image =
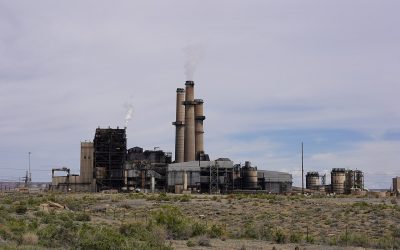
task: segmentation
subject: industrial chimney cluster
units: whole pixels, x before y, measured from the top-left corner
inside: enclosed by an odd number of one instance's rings
[[[176,104],[176,121],[172,123],[176,126],[175,149],[175,163],[195,161],[195,160],[208,161],[209,157],[204,153],[204,128],[203,123],[205,119],[203,108],[203,100],[194,98],[194,81],[185,81],[186,90],[179,88],[177,89]]]
[[[288,173],[258,169],[247,161],[244,165],[235,163],[228,158],[223,157],[211,161],[204,149],[204,103],[202,99],[195,99],[194,86],[194,81],[186,81],[185,88],[178,88],[176,92],[176,119],[172,124],[176,127],[175,148],[175,161],[172,163],[172,153],[166,152],[157,148],[146,150],[140,147],[127,148],[126,128],[97,128],[93,141],[81,143],[81,175],[70,174],[70,168],[52,170],[66,172],[66,176],[57,176],[53,175],[51,189],[68,192],[93,192],[111,190],[123,192],[163,192],[186,193],[209,193],[214,194],[221,193],[244,192],[285,193],[292,191],[292,175]]]

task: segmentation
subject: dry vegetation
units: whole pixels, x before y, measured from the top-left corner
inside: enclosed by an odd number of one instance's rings
[[[3,194],[0,198],[0,249],[44,249],[48,248],[65,249],[204,249],[212,248],[221,249],[296,249],[308,249],[348,247],[356,247],[396,249],[400,248],[400,207],[397,200],[393,198],[386,199],[347,197],[317,197],[258,195],[243,195],[211,196],[207,195],[135,194]],[[43,204],[54,202],[65,205],[67,209],[59,208],[47,210]]]

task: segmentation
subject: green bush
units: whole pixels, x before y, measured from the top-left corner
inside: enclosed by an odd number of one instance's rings
[[[74,217],[74,220],[77,221],[90,221],[91,219],[90,215],[89,215],[85,213],[76,213]]]
[[[270,225],[266,224],[259,226],[258,231],[259,239],[264,240],[270,241],[274,239],[274,234],[273,229]]]
[[[242,235],[243,238],[255,239],[259,238],[259,234],[253,224],[249,223],[245,225],[243,234]]]
[[[23,204],[19,204],[15,206],[14,207],[14,211],[18,214],[25,214],[27,211],[27,206]]]
[[[186,194],[181,196],[180,197],[179,201],[184,202],[189,202],[191,200],[191,196]]]
[[[154,213],[153,217],[158,225],[164,225],[172,238],[177,239],[183,239],[189,237],[191,234],[190,230],[190,226],[187,219],[183,215],[179,208],[172,206],[165,205],[159,210]]]
[[[114,250],[126,248],[124,237],[116,230],[109,226],[99,226],[93,227],[95,226],[84,225],[79,232],[78,237],[77,247],[81,249],[105,250],[116,249]]]
[[[215,225],[212,225],[208,232],[209,237],[212,238],[217,238],[221,237],[224,233],[224,231],[222,227],[214,224]]]
[[[368,208],[369,204],[367,202],[363,201],[359,202],[356,202],[352,204],[352,207],[354,207],[362,209]]]
[[[207,233],[207,229],[206,225],[203,224],[199,222],[194,222],[192,225],[192,237],[206,234]]]
[[[162,249],[166,248],[165,243],[166,233],[164,228],[150,223],[146,225],[140,222],[134,222],[136,223],[124,224],[120,226],[119,231],[123,236],[130,238],[134,241],[140,241],[141,245],[139,246],[132,243],[130,247],[134,247],[136,249],[151,248]]]
[[[190,240],[188,240],[186,244],[188,247],[192,247],[196,246],[196,243]]]
[[[53,222],[40,227],[37,232],[39,239],[39,244],[48,247],[70,246],[76,244],[76,235],[79,228],[76,224],[74,224],[72,220],[63,221],[58,218],[56,218]]]
[[[119,231],[122,235],[135,238],[139,240],[146,241],[149,237],[149,232],[144,223],[139,222],[135,222],[133,223],[120,225]]]
[[[275,232],[274,237],[274,241],[277,243],[282,244],[286,243],[287,239],[287,238],[286,234],[280,229],[277,229]]]
[[[290,235],[289,239],[291,243],[300,243],[302,239],[302,237],[301,233],[296,232],[292,232]]]

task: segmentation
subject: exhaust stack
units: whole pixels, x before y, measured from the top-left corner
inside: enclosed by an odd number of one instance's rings
[[[196,104],[194,100],[194,81],[186,81],[185,86],[186,84],[186,92],[184,106],[185,104],[185,112],[184,147],[184,161],[186,162],[195,160],[195,153],[196,155],[195,148],[195,106]]]
[[[195,144],[196,160],[199,160],[201,155],[204,154],[204,128],[203,123],[205,119],[203,108],[203,103],[205,102],[201,99],[195,99],[196,106],[195,107]]]
[[[179,163],[184,161],[184,147],[185,125],[185,106],[183,105],[185,98],[185,90],[181,88],[178,88],[176,92],[177,92],[176,103],[176,121],[172,123],[174,124],[176,128],[175,147],[175,162]]]

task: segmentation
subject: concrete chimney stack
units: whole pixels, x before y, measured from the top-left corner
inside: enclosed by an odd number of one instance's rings
[[[203,103],[204,103],[202,99],[195,99],[196,106],[195,107],[195,144],[196,160],[199,160],[200,156],[200,154],[204,153],[204,129],[203,122],[205,119],[203,108]]]
[[[184,147],[185,125],[185,107],[183,103],[184,103],[185,97],[185,90],[181,88],[178,88],[176,92],[177,92],[176,103],[176,121],[172,123],[174,124],[176,128],[175,147],[175,161],[176,163],[183,162],[184,160]]]
[[[184,161],[186,162],[195,160],[195,156],[196,152],[195,151],[195,112],[194,91],[194,81],[186,81],[185,86],[186,84],[186,92],[184,106],[185,104],[185,122],[184,145]]]

